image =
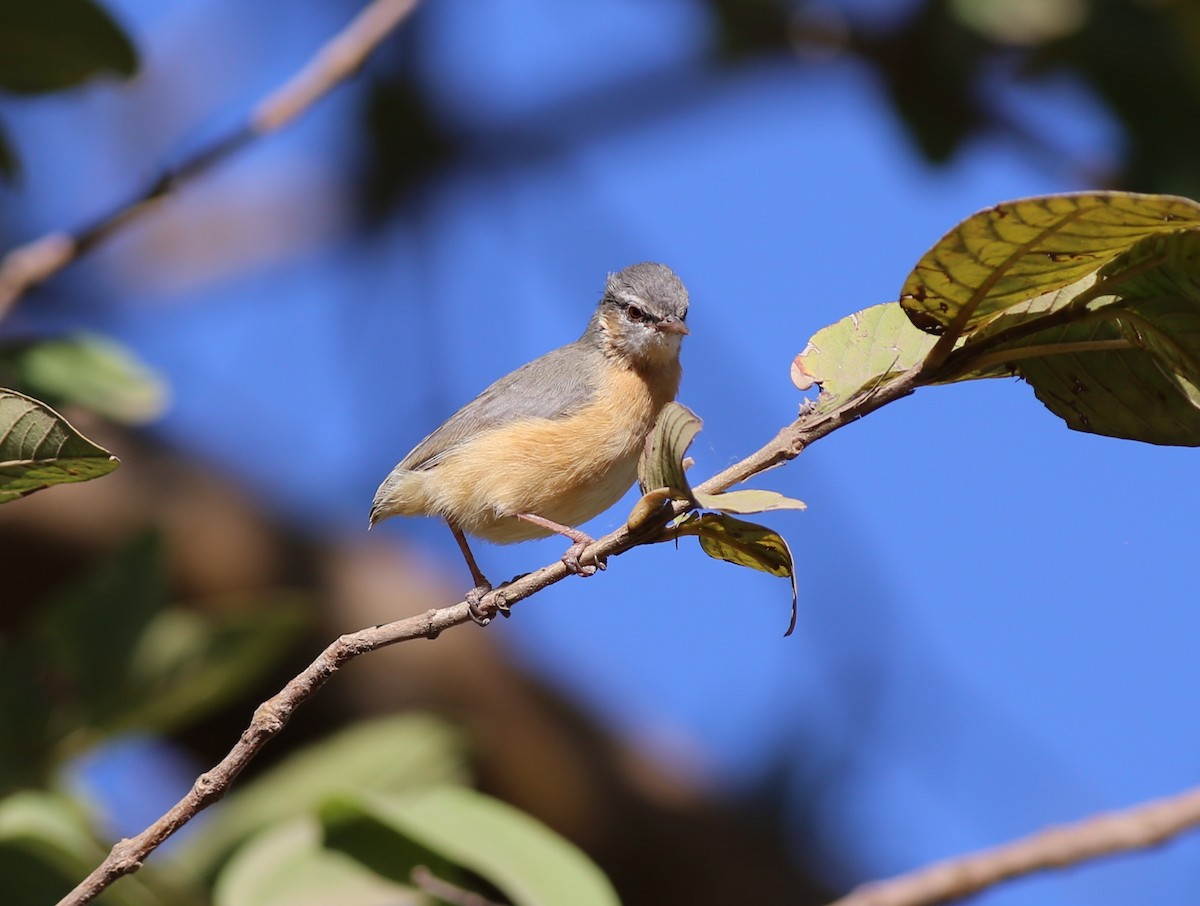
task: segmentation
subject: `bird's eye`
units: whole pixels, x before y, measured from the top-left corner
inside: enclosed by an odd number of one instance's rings
[[[639,307],[635,305],[629,305],[626,309],[626,314],[629,319],[634,322],[642,322],[646,317],[644,311]]]

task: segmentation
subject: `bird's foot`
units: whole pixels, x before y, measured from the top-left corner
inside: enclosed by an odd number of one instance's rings
[[[562,561],[570,573],[585,577],[592,576],[598,571],[607,569],[607,557],[598,557],[591,553],[585,562],[583,555],[586,548],[593,544],[594,540],[589,537],[585,536],[578,540],[563,554]]]
[[[495,589],[487,582],[473,588],[466,593],[465,599],[468,604],[468,614],[474,622],[481,626],[487,626],[497,613],[507,618],[511,613],[511,609],[503,592],[504,584]]]

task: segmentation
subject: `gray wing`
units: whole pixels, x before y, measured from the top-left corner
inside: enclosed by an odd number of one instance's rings
[[[591,344],[578,341],[547,353],[496,381],[423,440],[397,465],[396,470],[422,470],[434,467],[441,458],[467,440],[481,432],[510,422],[531,418],[560,419],[568,417],[581,409],[593,398],[604,359],[603,353]]]

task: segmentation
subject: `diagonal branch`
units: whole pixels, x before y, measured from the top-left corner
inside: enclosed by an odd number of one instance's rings
[[[466,600],[416,616],[343,635],[326,648],[307,668],[256,710],[252,721],[228,754],[215,767],[201,775],[180,801],[140,834],[115,844],[106,859],[57,906],[84,906],[123,875],[134,873],[157,847],[206,807],[221,799],[247,764],[280,732],[295,710],[311,698],[345,663],[365,653],[416,638],[435,638],[441,631],[471,621]],[[913,392],[916,374],[895,380],[873,395],[867,394],[821,416],[796,420],[755,453],[698,486],[697,491],[717,492],[797,456],[807,445],[886,403]],[[581,556],[589,559],[620,555],[636,546],[674,538],[665,528],[667,521],[689,508],[687,502],[676,502],[652,519],[638,520],[636,527],[625,526],[595,541]],[[480,605],[493,612],[516,603],[571,575],[561,559],[517,579],[485,596]]]
[[[926,906],[964,897],[1005,881],[1035,872],[1074,865],[1090,859],[1152,847],[1200,824],[1200,786],[1169,797],[1155,800],[1118,811],[1098,815],[1070,824],[1046,829],[1007,844],[939,862],[904,875],[863,886],[830,906]]]
[[[416,7],[419,0],[373,0],[344,29],[325,44],[298,73],[261,101],[238,130],[195,152],[178,165],[166,171],[123,204],[89,224],[73,232],[54,232],[10,251],[0,261],[0,321],[27,291],[54,275],[131,222],[137,220],[188,181],[218,165],[255,140],[285,127],[347,78],[353,75],[382,41],[402,23]]]

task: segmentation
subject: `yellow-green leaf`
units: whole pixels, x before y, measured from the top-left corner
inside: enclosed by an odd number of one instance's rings
[[[810,339],[805,349],[794,360],[791,371],[792,380],[800,390],[806,391],[814,384],[820,385],[822,392],[818,408],[823,409],[843,402],[918,364],[933,346],[935,338],[915,328],[900,306],[895,303],[886,303],[860,311],[820,330]]]
[[[808,507],[803,501],[785,496],[775,491],[754,489],[742,489],[716,494],[696,493],[695,497],[701,507],[726,513],[750,514],[775,510],[804,510]]]
[[[791,580],[792,604],[790,620],[785,636],[792,634],[796,624],[798,591],[795,578],[793,557],[785,539],[771,529],[721,513],[703,513],[683,520],[678,526],[679,534],[698,536],[701,547],[710,557],[765,572]]]
[[[666,405],[660,413],[654,427],[646,440],[639,463],[639,483],[643,494],[662,489],[670,490],[675,498],[692,500],[691,493],[683,466],[684,454],[702,426],[702,421],[690,409],[673,401]]]
[[[1167,235],[1146,238],[1101,270],[1097,287],[1107,290],[1080,311],[1081,316],[1005,343],[989,352],[990,361],[1007,361],[1006,367],[1028,380],[1043,403],[1076,430],[1161,444],[1200,446],[1200,230],[1180,230]],[[1063,311],[1057,301],[1047,308],[1051,317]]]
[[[923,256],[902,287],[901,303],[915,325],[932,333],[942,333],[952,325],[967,333],[1010,307],[1072,283],[1097,270],[1145,237],[1200,224],[1200,204],[1182,197],[1111,192],[1100,192],[1037,197],[1004,203],[972,215],[949,232]]]

